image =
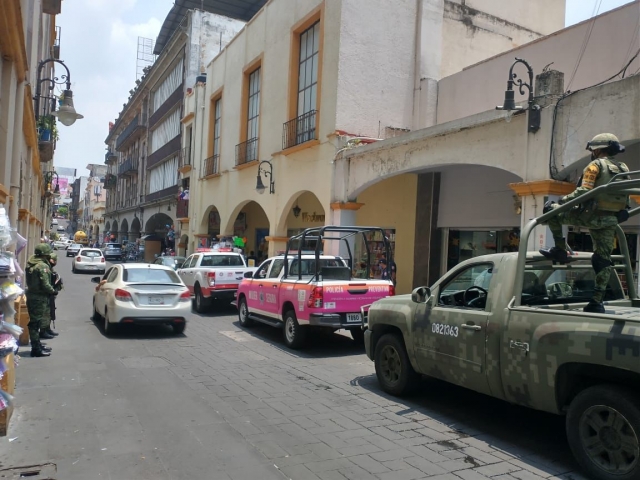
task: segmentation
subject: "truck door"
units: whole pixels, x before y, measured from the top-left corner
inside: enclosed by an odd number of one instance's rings
[[[259,301],[262,309],[268,312],[270,316],[277,317],[279,316],[279,303],[280,279],[283,269],[284,263],[284,259],[278,258],[273,260],[273,261],[266,278],[260,282],[262,286],[259,292]]]
[[[249,311],[262,315],[271,315],[265,305],[265,284],[267,281],[269,269],[272,263],[271,258],[262,263],[256,271],[251,279],[247,294],[247,302]]]
[[[185,262],[182,267],[182,268],[177,271],[179,275],[192,294],[194,293],[193,290],[194,283],[193,280],[193,268],[198,260],[198,255],[191,255]]]
[[[416,311],[416,321],[413,323],[416,355],[421,371],[429,375],[484,393],[490,393],[486,376],[486,340],[488,320],[491,314],[489,303],[493,263],[479,263],[454,272],[433,291],[431,301],[426,305],[421,303]]]

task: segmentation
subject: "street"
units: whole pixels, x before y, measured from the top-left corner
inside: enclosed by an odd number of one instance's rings
[[[28,347],[23,347],[17,372],[16,403],[1,468],[50,462],[57,464],[57,479],[205,479],[394,480],[426,478],[464,480],[488,478],[531,480],[545,478],[580,479],[565,439],[563,418],[524,409],[434,380],[425,380],[418,394],[403,400],[384,395],[377,385],[373,364],[347,335],[314,336],[307,350],[293,351],[284,348],[279,330],[260,325],[249,331],[239,328],[235,308],[229,306],[201,316],[192,312],[184,335],[175,336],[169,327],[126,328],[108,339],[90,318],[93,287],[90,274],[71,274],[71,260],[60,253],[58,269],[66,286],[58,298],[57,338],[47,342],[54,349],[50,358],[30,358]]]

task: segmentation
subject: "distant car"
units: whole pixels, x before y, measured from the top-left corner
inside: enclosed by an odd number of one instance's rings
[[[51,225],[58,225],[58,223],[59,223],[57,219],[54,218],[51,223]]]
[[[60,224],[57,228],[57,231],[62,232],[66,231],[65,230],[65,227],[61,225]]]
[[[105,259],[109,260],[110,259],[118,260],[118,261],[122,260],[123,254],[121,244],[117,243],[106,243],[102,251],[104,255]]]
[[[101,273],[105,273],[106,267],[105,258],[99,249],[91,248],[81,248],[76,256],[72,260],[72,272],[75,273],[90,271]]]
[[[185,330],[187,316],[191,313],[191,295],[184,283],[171,267],[150,264],[146,265],[139,264],[117,264],[110,268],[103,277],[92,277],[91,282],[99,284],[93,298],[93,317],[95,321],[102,320],[105,334],[111,333],[118,325],[131,324],[154,325],[164,324],[171,325],[177,335]]]
[[[154,264],[159,265],[163,265],[168,266],[176,270],[182,266],[186,259],[186,257],[180,256],[163,256],[157,258],[154,262]]]
[[[75,243],[72,243],[67,247],[66,252],[66,256],[68,257],[77,255],[80,250],[83,246],[79,244]]]
[[[73,243],[69,240],[65,239],[61,239],[54,241],[52,247],[54,250],[58,250],[62,249],[65,250]]]

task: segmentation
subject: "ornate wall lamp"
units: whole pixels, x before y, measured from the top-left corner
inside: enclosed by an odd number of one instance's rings
[[[50,58],[39,62],[37,72],[37,77],[36,92],[34,97],[35,105],[35,113],[36,121],[38,121],[41,113],[40,104],[41,100],[46,101],[43,114],[56,116],[63,125],[70,126],[78,119],[84,118],[82,114],[77,113],[74,107],[73,100],[73,93],[71,89],[70,74],[68,67],[60,60],[54,58]],[[66,71],[66,75],[61,75],[60,80],[57,76],[52,79],[48,78],[41,78],[44,66],[49,63],[58,63],[64,67]],[[56,98],[53,92],[55,85],[61,85],[66,84],[66,89],[62,92],[60,108],[56,111]],[[48,83],[44,95],[42,91],[42,83]]]
[[[525,87],[528,91],[528,131],[535,134],[540,128],[541,112],[541,107],[535,103],[534,99],[533,82],[533,70],[526,60],[522,59],[516,57],[515,62],[510,66],[508,82],[503,105],[495,107],[498,110],[505,110],[509,111],[518,110],[523,110],[524,108],[515,104],[513,85],[517,84],[521,96],[525,94]],[[526,67],[529,79],[527,84],[512,71],[519,62]]]
[[[275,183],[273,180],[273,164],[269,161],[261,161],[259,165],[258,173],[257,178],[256,190],[258,194],[264,194],[266,188],[262,181],[262,174],[269,178],[269,193],[274,195],[275,191]],[[262,167],[263,164],[267,164],[269,167],[268,172],[267,169]]]

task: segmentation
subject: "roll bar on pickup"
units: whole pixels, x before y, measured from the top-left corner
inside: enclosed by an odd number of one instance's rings
[[[392,263],[392,254],[389,240],[386,236],[385,231],[381,227],[355,226],[339,226],[327,225],[320,227],[307,228],[302,232],[289,238],[284,256],[284,276],[286,279],[289,275],[288,266],[288,257],[296,257],[301,265],[303,250],[309,250],[305,248],[308,242],[314,242],[313,252],[315,255],[315,266],[314,279],[319,280],[319,269],[320,265],[319,258],[323,253],[323,241],[333,241],[344,242],[349,256],[349,268],[353,270],[352,260],[353,256],[349,242],[359,236],[363,239],[367,257],[367,272],[370,272],[371,264],[371,252],[368,240],[366,236],[367,233],[379,233],[384,243],[385,258],[387,259],[387,267],[389,274]],[[298,268],[298,280],[302,279],[302,271]],[[297,250],[295,247],[297,242]]]
[[[606,184],[593,189],[578,197],[536,218],[531,219],[525,226],[522,232],[519,246],[515,282],[515,296],[513,306],[520,306],[521,302],[523,283],[527,257],[527,249],[529,238],[535,227],[545,223],[563,213],[602,194],[606,193],[630,195],[640,195],[640,170],[617,174]],[[624,269],[627,279],[629,297],[633,300],[638,299],[636,287],[633,281],[633,273],[628,245],[621,226],[616,224],[616,234],[624,263]],[[630,218],[640,214],[640,206],[629,211]]]

